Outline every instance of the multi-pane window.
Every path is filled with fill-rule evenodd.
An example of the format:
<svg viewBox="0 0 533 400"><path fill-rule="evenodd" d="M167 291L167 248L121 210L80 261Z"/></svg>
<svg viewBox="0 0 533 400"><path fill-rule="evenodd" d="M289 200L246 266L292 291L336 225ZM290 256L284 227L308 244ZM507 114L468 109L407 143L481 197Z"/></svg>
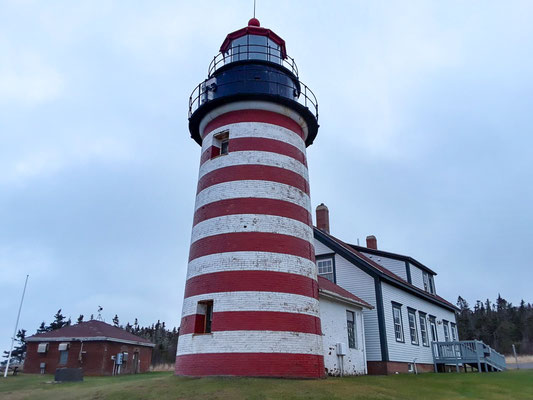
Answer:
<svg viewBox="0 0 533 400"><path fill-rule="evenodd" d="M429 347L429 341L427 327L426 314L419 312L419 317L420 327L422 342L423 345Z"/></svg>
<svg viewBox="0 0 533 400"><path fill-rule="evenodd" d="M401 309L401 305L394 303L393 304L393 313L394 329L396 341L400 342L404 342L404 337L402 320Z"/></svg>
<svg viewBox="0 0 533 400"><path fill-rule="evenodd" d="M458 340L457 329L457 328L455 323L451 323L451 327L452 341L456 341Z"/></svg>
<svg viewBox="0 0 533 400"><path fill-rule="evenodd" d="M346 312L347 320L347 324L348 342L349 348L353 348L356 349L357 347L357 333L355 319L355 313L351 311L347 310Z"/></svg>
<svg viewBox="0 0 533 400"><path fill-rule="evenodd" d="M408 309L408 314L409 326L411 343L417 345L419 344L419 340L418 335L416 320L416 311L411 309Z"/></svg>
<svg viewBox="0 0 533 400"><path fill-rule="evenodd" d="M334 277L333 258L327 258L327 259L317 260L318 274L318 275L323 277L333 282L335 282Z"/></svg>
<svg viewBox="0 0 533 400"><path fill-rule="evenodd" d="M444 334L445 340L446 342L450 341L449 325L448 321L443 321Z"/></svg>
<svg viewBox="0 0 533 400"><path fill-rule="evenodd" d="M423 279L424 289L425 291L430 293L435 294L435 290L433 276L430 274L424 271L423 272Z"/></svg>
<svg viewBox="0 0 533 400"><path fill-rule="evenodd" d="M431 340L435 342L438 341L438 335L437 331L436 318L432 316L429 317L430 322Z"/></svg>

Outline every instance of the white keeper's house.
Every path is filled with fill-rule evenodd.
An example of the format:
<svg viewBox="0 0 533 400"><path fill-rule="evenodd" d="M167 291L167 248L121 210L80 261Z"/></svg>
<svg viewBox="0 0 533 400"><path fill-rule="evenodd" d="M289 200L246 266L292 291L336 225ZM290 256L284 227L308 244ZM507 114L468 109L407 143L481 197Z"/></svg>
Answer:
<svg viewBox="0 0 533 400"><path fill-rule="evenodd" d="M335 283L374 307L363 309L366 358L369 374L385 374L411 372L416 366L417 371L432 371L434 367L433 363L432 342L447 341L459 341L456 322L456 307L438 295L435 283L435 272L412 257L378 250L376 237L372 236L367 237L367 247L349 244L329 234L329 213L327 207L322 204L316 210L317 226L314 230L314 243L318 275Z"/></svg>

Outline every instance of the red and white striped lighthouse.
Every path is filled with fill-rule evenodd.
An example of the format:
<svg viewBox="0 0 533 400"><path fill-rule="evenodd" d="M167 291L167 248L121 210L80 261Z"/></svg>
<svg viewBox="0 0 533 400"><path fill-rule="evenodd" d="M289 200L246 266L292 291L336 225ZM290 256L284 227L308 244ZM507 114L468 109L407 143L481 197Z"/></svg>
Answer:
<svg viewBox="0 0 533 400"><path fill-rule="evenodd" d="M287 54L284 40L270 30L260 27L259 20L250 19L248 26L228 35L209 67L208 78L195 89L190 99L189 124L191 135L202 147L188 268L175 370L178 375L196 376L217 375L295 377L321 377L325 375L318 301L317 273L315 264L306 147L312 143L318 131L318 106L313 94L299 79L296 64Z"/></svg>

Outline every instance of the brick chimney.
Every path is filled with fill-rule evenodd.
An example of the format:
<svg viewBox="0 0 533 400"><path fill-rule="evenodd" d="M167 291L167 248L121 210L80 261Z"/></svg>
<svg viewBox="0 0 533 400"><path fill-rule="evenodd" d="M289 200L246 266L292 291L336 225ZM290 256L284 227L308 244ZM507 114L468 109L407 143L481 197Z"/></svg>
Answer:
<svg viewBox="0 0 533 400"><path fill-rule="evenodd" d="M316 208L316 218L317 228L328 233L330 232L329 225L329 211L327 207L322 203Z"/></svg>
<svg viewBox="0 0 533 400"><path fill-rule="evenodd" d="M367 248L377 250L377 240L375 236L373 235L371 235L366 237Z"/></svg>

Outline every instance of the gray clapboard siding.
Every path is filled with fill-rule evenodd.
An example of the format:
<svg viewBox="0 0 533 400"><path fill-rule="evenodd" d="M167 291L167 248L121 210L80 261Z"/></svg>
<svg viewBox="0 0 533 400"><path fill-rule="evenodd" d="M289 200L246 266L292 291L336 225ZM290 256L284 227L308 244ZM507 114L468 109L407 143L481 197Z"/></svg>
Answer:
<svg viewBox="0 0 533 400"><path fill-rule="evenodd" d="M415 286L423 290L424 290L424 288L422 270L411 263L410 262L410 267L412 283Z"/></svg>
<svg viewBox="0 0 533 400"><path fill-rule="evenodd" d="M456 322L454 313L443 308L410 294L387 283L383 282L382 284L384 311L389 357L390 361L405 362L412 362L414 358L417 358L417 363L424 363L433 364L433 357L431 347L426 347L422 345L418 315L418 311L435 316L437 321L444 319L454 323ZM392 310L392 302L394 302L402 304L401 311L405 343L401 343L396 341L395 337ZM419 345L412 345L410 338L407 307L417 310L417 332L419 339ZM442 324L437 324L438 338L442 342L444 339L444 329ZM430 327L427 321L428 333L430 336ZM431 342L431 335L429 339Z"/></svg>
<svg viewBox="0 0 533 400"><path fill-rule="evenodd" d="M319 240L314 239L314 241L315 255L318 256L324 254L332 253L333 252L330 248L318 241Z"/></svg>
<svg viewBox="0 0 533 400"><path fill-rule="evenodd" d="M380 265L386 268L398 276L407 281L408 280L407 275L405 261L396 260L391 258L375 255L369 253L363 252L364 255Z"/></svg>

